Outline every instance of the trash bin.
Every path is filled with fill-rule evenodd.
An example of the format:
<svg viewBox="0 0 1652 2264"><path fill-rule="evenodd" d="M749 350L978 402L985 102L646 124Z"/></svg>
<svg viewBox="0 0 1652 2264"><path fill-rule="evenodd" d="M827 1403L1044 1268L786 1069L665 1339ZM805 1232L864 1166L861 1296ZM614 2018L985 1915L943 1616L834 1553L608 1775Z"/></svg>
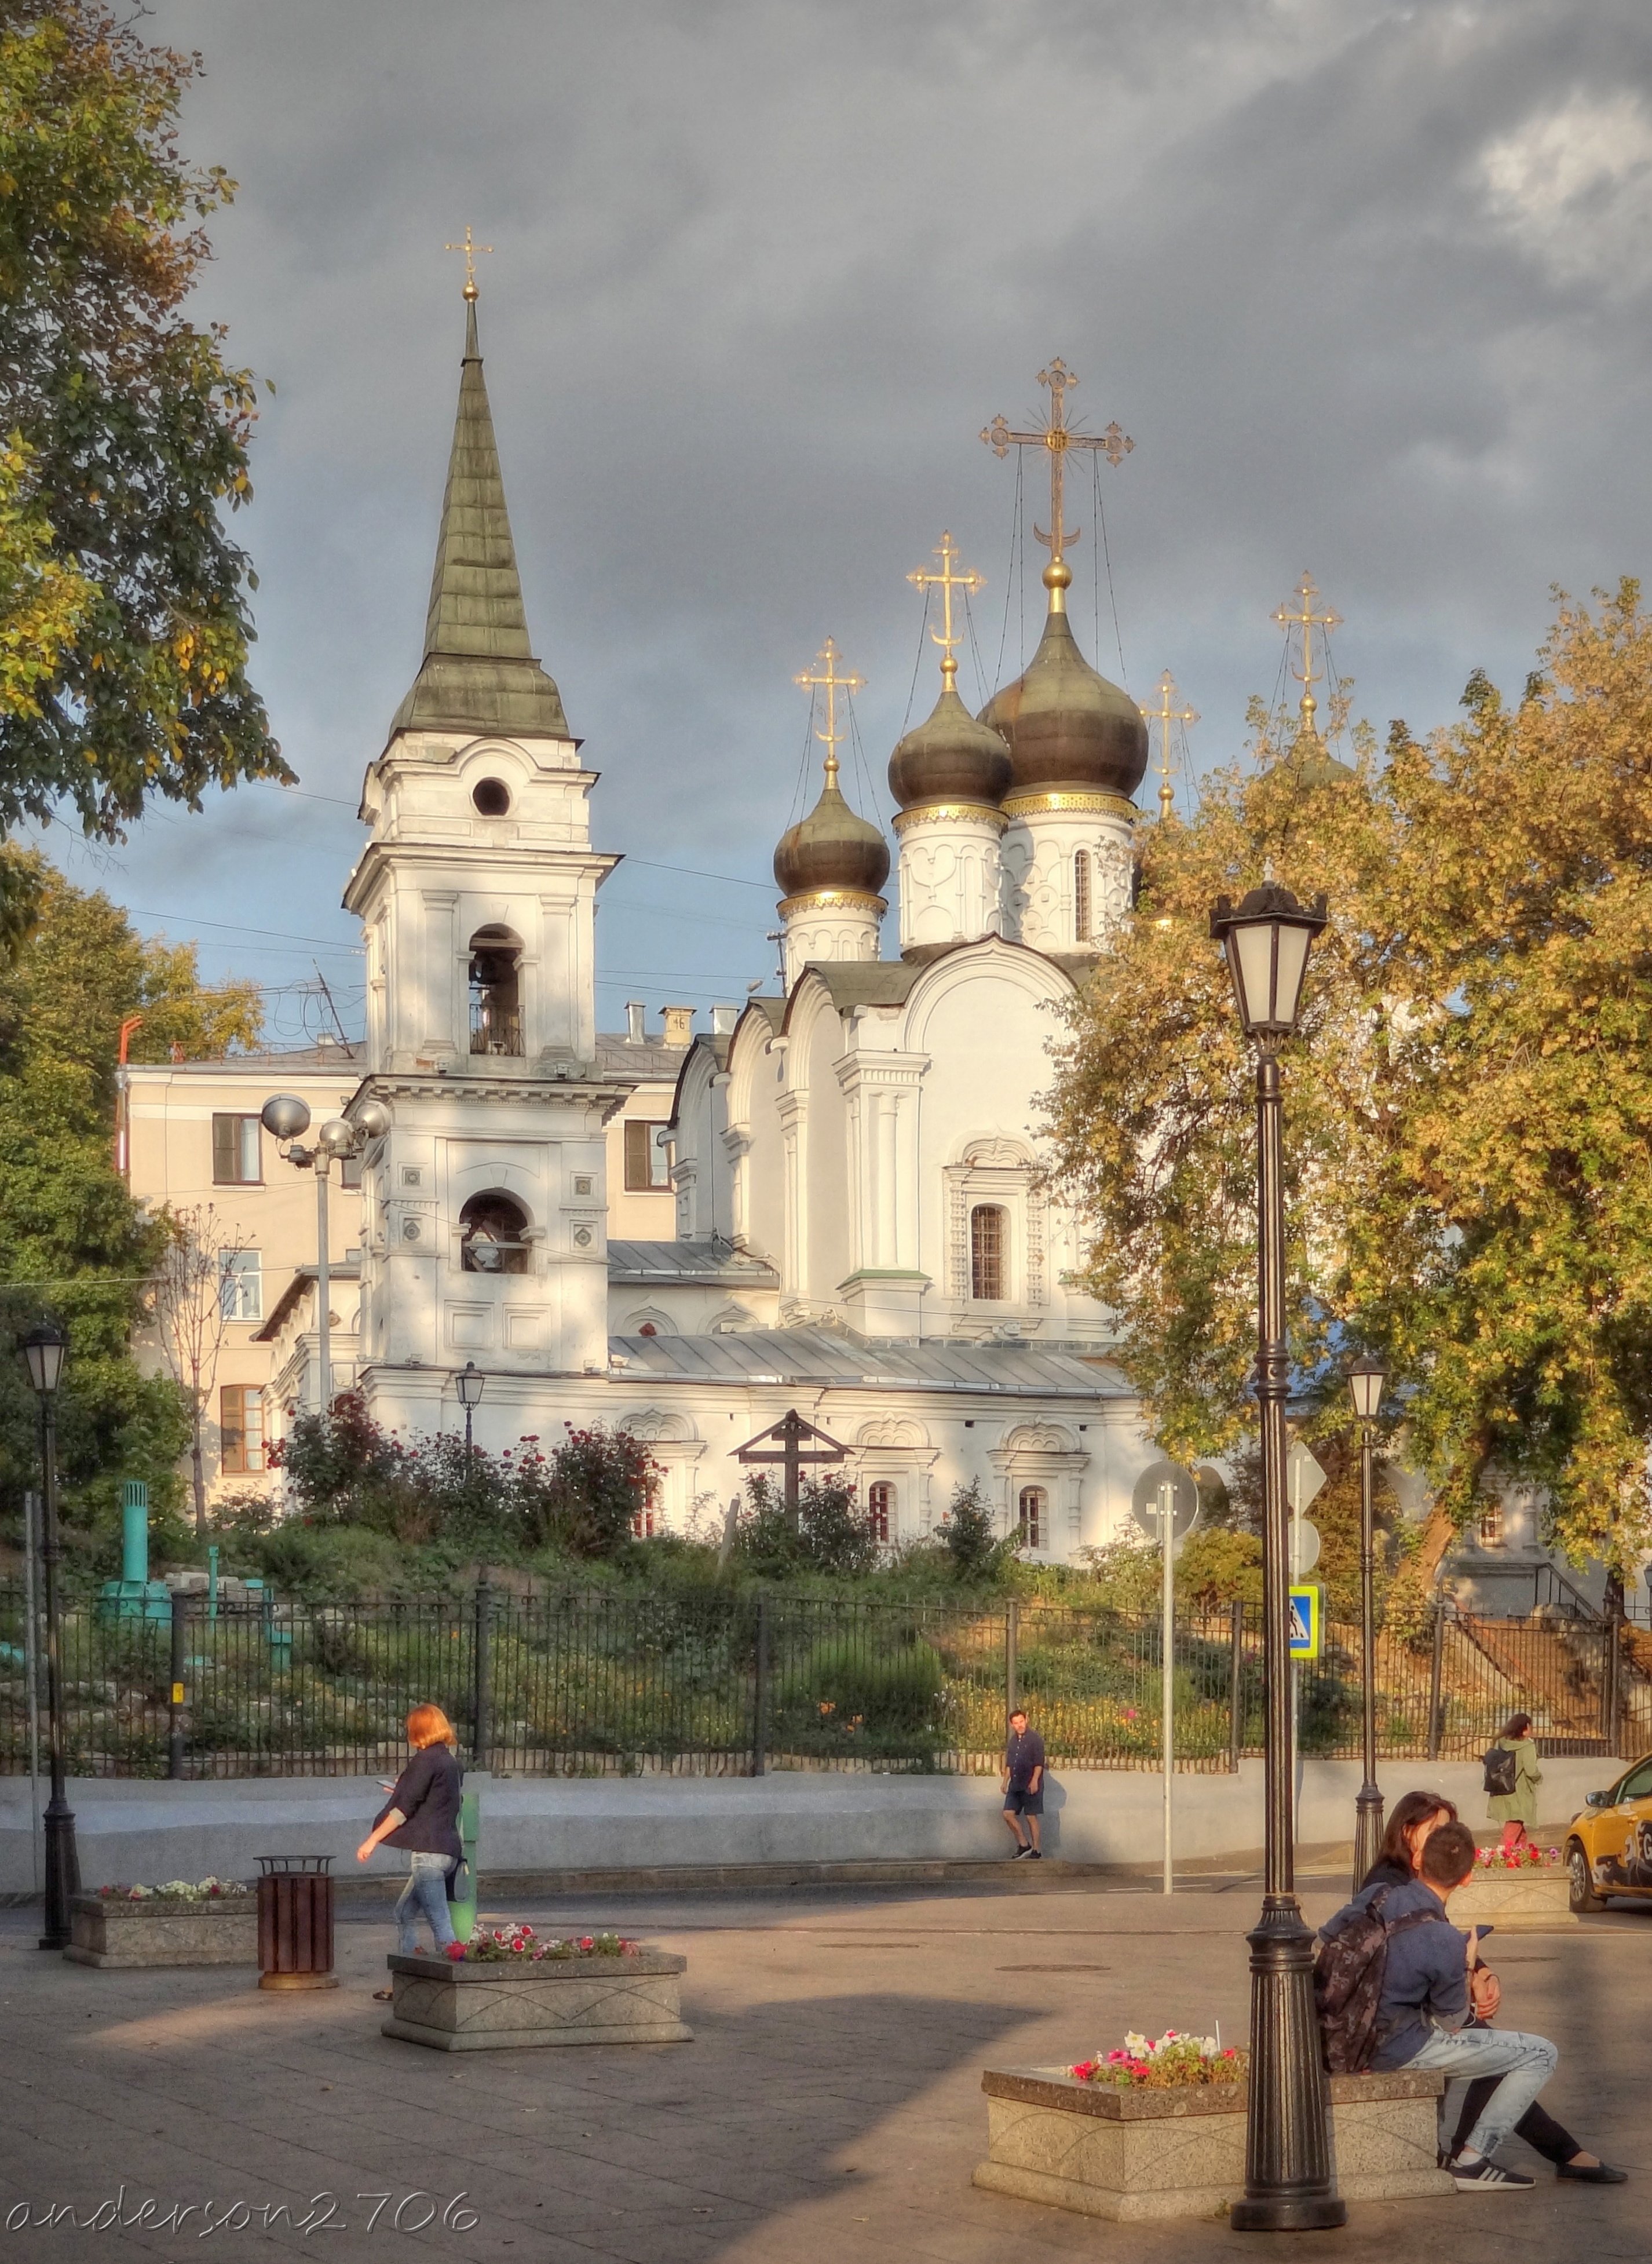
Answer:
<svg viewBox="0 0 1652 2264"><path fill-rule="evenodd" d="M286 1857L261 1856L257 1893L258 1941L261 1990L331 1989L338 1985L333 1970L335 1883L330 1876L330 1856Z"/></svg>

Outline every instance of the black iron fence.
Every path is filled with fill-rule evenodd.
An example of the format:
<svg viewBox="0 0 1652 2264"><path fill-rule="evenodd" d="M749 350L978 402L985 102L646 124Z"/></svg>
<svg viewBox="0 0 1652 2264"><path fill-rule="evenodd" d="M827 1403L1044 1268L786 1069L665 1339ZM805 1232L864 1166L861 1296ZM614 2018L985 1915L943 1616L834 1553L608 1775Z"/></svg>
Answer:
<svg viewBox="0 0 1652 2264"><path fill-rule="evenodd" d="M1161 1629L1156 1617L1014 1602L989 1608L765 1595L509 1593L483 1582L464 1602L281 1605L212 1613L202 1597L175 1598L170 1620L119 1618L77 1607L63 1622L65 1725L71 1773L110 1776L370 1774L394 1768L409 1707L433 1701L452 1717L475 1764L520 1774L748 1774L778 1767L984 1773L996 1768L1011 1697L1025 1701L1057 1766L1156 1769L1161 1759ZM1375 1675L1379 1749L1390 1759L1467 1758L1482 1752L1511 1711L1529 1711L1549 1751L1612 1753L1652 1748L1652 1687L1638 1654L1644 1635L1561 1615L1483 1621L1443 1609L1409 1643L1383 1636ZM1175 1636L1175 1738L1178 1767L1221 1772L1260 1750L1263 1720L1260 1614L1237 1607L1179 1619ZM1360 1751L1359 1630L1330 1622L1322 1657L1299 1668L1298 1733L1308 1753L1352 1758ZM0 1774L27 1769L32 1740L22 1592L0 1586Z"/></svg>

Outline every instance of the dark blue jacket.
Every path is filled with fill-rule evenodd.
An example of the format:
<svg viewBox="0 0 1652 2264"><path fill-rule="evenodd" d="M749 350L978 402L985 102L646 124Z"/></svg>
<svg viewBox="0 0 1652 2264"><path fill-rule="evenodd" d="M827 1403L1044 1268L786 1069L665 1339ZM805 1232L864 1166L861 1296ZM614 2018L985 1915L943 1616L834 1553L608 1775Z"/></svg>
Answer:
<svg viewBox="0 0 1652 2264"><path fill-rule="evenodd" d="M1469 2010L1465 1937L1447 1919L1446 1905L1424 1881L1388 1887L1380 1916L1388 1925L1418 1911L1436 1913L1437 1922L1411 1926L1389 1938L1378 2015L1377 2044L1370 2064L1373 2072L1389 2072L1406 2065L1438 2027L1453 2031L1465 2024ZM1333 1939L1356 1912L1367 1908L1386 1883L1367 1885L1322 1931Z"/></svg>
<svg viewBox="0 0 1652 2264"><path fill-rule="evenodd" d="M462 1774L456 1757L445 1744L424 1746L401 1773L389 1800L374 1820L375 1826L394 1810L399 1810L405 1821L381 1843L413 1852L449 1855L458 1862L463 1853L458 1825L462 1799Z"/></svg>

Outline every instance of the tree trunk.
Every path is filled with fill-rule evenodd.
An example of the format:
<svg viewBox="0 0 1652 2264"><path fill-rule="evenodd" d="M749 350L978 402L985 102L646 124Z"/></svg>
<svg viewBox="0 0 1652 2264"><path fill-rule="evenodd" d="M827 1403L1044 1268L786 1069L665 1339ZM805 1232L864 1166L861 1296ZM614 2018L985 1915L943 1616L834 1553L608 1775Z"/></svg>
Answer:
<svg viewBox="0 0 1652 2264"><path fill-rule="evenodd" d="M1459 1537L1460 1529L1449 1513L1437 1506L1431 1512L1418 1552L1417 1562L1424 1580L1432 1585L1443 1561Z"/></svg>
<svg viewBox="0 0 1652 2264"><path fill-rule="evenodd" d="M201 1433L199 1419L192 1431L191 1450L192 1476L195 1513L197 1536L204 1536L207 1527L206 1490Z"/></svg>

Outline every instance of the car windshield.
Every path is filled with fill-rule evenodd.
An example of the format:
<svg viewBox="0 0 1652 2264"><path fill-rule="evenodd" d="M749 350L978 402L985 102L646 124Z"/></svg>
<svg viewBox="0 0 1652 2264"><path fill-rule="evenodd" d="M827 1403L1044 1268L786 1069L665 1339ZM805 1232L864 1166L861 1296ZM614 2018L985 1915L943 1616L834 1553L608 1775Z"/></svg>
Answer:
<svg viewBox="0 0 1652 2264"><path fill-rule="evenodd" d="M1652 1759L1643 1761L1629 1772L1618 1786L1614 1797L1619 1802L1645 1798L1652 1796Z"/></svg>

